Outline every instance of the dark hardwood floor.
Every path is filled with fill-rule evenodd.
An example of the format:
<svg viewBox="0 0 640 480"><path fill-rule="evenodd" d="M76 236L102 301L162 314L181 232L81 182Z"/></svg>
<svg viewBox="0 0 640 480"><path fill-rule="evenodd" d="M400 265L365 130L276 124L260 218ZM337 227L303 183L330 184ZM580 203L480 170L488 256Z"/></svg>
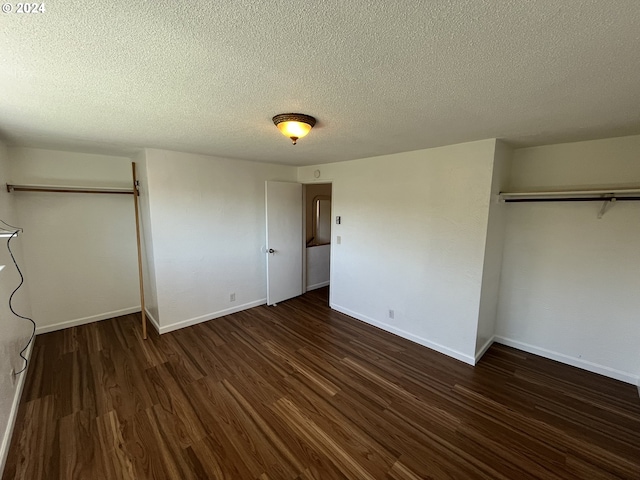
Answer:
<svg viewBox="0 0 640 480"><path fill-rule="evenodd" d="M468 479L570 479L640 478L640 401L635 387L496 344L474 368L328 309L326 288L273 307L264 306L160 336L152 332L148 341L141 341L137 316L126 316L37 337L3 479L321 479Z"/></svg>

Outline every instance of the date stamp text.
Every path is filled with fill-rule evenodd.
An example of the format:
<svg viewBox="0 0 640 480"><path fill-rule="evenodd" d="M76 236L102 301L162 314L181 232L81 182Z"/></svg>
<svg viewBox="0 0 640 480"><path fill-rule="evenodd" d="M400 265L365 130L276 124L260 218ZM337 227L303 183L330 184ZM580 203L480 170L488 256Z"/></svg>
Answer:
<svg viewBox="0 0 640 480"><path fill-rule="evenodd" d="M3 13L8 14L12 13L19 14L38 14L47 12L44 3L5 3L0 7Z"/></svg>

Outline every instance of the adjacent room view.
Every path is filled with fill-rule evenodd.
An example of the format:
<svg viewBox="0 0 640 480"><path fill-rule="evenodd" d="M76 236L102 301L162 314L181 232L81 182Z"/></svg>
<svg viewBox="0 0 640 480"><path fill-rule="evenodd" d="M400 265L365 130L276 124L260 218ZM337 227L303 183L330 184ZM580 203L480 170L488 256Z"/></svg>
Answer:
<svg viewBox="0 0 640 480"><path fill-rule="evenodd" d="M499 2L459 0L392 2L65 2L4 5L0 24L0 478L5 479L636 479L640 478L640 152L640 2Z"/></svg>

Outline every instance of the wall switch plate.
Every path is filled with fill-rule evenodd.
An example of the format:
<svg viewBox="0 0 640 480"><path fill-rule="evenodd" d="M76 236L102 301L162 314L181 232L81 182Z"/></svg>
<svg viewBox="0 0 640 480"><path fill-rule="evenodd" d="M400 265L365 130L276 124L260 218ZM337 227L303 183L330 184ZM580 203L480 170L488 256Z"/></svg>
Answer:
<svg viewBox="0 0 640 480"><path fill-rule="evenodd" d="M336 242L338 245L341 244L341 236L337 236L336 238Z"/></svg>
<svg viewBox="0 0 640 480"><path fill-rule="evenodd" d="M339 224L337 225L341 224L341 218L340 216L336 216L336 224Z"/></svg>
<svg viewBox="0 0 640 480"><path fill-rule="evenodd" d="M235 293L231 293L229 298L231 303L236 301L236 295Z"/></svg>
<svg viewBox="0 0 640 480"><path fill-rule="evenodd" d="M389 309L388 314L388 315L390 319L394 319L395 315L395 313L393 309Z"/></svg>

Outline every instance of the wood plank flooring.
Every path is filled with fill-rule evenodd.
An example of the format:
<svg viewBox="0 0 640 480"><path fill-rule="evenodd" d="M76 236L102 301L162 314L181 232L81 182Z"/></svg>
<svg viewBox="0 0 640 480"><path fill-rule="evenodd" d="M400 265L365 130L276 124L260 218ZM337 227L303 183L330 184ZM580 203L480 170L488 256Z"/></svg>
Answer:
<svg viewBox="0 0 640 480"><path fill-rule="evenodd" d="M37 337L3 479L389 479L571 479L640 478L640 401L635 387L496 344L474 368L328 309L326 288L273 307L263 306L161 336L152 331L149 340L142 342L135 314Z"/></svg>

